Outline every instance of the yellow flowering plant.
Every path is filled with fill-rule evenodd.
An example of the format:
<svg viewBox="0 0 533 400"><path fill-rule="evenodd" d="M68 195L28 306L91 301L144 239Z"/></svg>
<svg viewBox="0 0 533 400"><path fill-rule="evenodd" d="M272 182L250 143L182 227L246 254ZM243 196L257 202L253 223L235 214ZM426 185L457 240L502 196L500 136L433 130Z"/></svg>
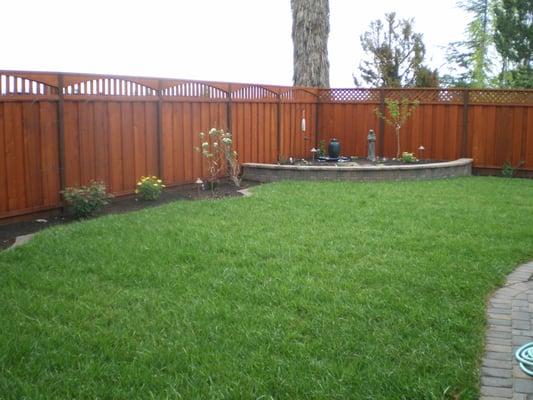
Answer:
<svg viewBox="0 0 533 400"><path fill-rule="evenodd" d="M162 180L155 176L144 176L139 179L136 186L135 193L139 195L142 200L157 200L160 196L165 185L163 184Z"/></svg>

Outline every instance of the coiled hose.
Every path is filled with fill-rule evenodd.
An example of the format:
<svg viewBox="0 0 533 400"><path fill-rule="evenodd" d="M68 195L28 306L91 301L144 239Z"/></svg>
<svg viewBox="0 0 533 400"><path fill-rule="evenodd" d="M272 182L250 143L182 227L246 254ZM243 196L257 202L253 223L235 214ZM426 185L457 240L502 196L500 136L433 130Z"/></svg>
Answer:
<svg viewBox="0 0 533 400"><path fill-rule="evenodd" d="M515 354L516 359L519 361L520 368L528 375L533 376L533 341L524 345L517 350Z"/></svg>

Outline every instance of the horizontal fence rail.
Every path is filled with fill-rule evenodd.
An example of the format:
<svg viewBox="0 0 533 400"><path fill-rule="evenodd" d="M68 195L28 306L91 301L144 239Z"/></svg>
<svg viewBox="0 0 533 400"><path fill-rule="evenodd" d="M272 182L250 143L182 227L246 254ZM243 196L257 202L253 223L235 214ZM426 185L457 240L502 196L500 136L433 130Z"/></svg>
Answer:
<svg viewBox="0 0 533 400"><path fill-rule="evenodd" d="M375 109L383 111L385 98L418 100L419 106L402 131L402 150L415 152L421 144L425 149L424 158L447 160L463 157L472 157L477 170L497 170L507 163L526 173L533 173L533 90L399 89L324 89L122 76L11 71L0 71L0 219L61 207L60 191L66 187L86 184L93 180L104 181L112 193L120 195L133 193L136 181L142 175L159 175L169 186L190 183L207 174L206 165L194 148L200 144L198 133L216 127L232 131L240 162L274 163L281 159L310 157L312 148L335 137L341 142L344 155L366 156L368 129L376 130L378 154L391 158L396 152L394 130L376 117Z"/></svg>

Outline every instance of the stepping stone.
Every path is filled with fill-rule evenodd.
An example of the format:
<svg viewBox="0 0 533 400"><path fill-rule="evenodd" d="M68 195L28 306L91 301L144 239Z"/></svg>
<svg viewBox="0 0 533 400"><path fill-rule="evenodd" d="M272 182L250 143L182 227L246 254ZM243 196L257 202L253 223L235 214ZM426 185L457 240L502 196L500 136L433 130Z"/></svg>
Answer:
<svg viewBox="0 0 533 400"><path fill-rule="evenodd" d="M242 194L244 197L248 197L252 196L252 192L249 191L249 189L240 189L242 190L238 190L237 192Z"/></svg>
<svg viewBox="0 0 533 400"><path fill-rule="evenodd" d="M35 234L32 233L32 234L23 235L16 237L16 239L12 246L10 248L9 246L9 250L27 243Z"/></svg>

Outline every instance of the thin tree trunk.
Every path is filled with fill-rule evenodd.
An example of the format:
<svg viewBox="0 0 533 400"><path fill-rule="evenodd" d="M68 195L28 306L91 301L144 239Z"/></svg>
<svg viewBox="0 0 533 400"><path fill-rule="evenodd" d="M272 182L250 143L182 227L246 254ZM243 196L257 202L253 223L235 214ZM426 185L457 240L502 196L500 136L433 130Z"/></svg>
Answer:
<svg viewBox="0 0 533 400"><path fill-rule="evenodd" d="M400 151L401 153L400 146L400 128L398 127L396 127L396 131L397 147L397 151L396 158L400 158Z"/></svg>
<svg viewBox="0 0 533 400"><path fill-rule="evenodd" d="M291 0L291 4L293 21L292 31L293 47L293 63L294 69L293 82L295 86L304 86L329 88L329 67L327 47L329 32L329 0Z"/></svg>

